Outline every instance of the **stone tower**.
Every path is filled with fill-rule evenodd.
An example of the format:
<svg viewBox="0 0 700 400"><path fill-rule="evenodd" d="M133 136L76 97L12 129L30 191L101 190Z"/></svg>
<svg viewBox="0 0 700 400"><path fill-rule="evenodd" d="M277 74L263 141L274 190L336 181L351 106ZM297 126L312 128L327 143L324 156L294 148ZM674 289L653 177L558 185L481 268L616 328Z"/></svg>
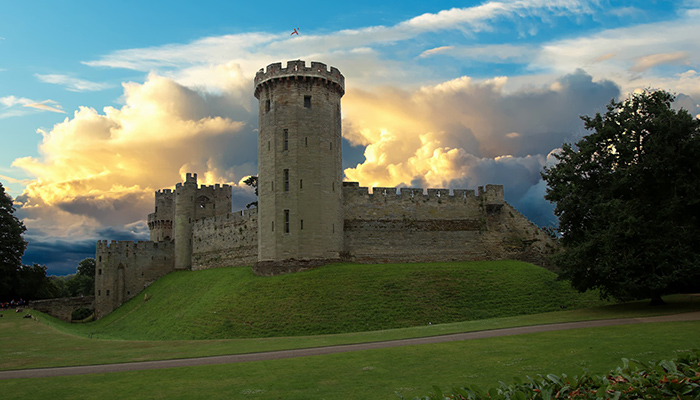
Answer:
<svg viewBox="0 0 700 400"><path fill-rule="evenodd" d="M174 211L173 238L175 242L174 268L178 270L191 268L192 248L192 228L195 217L195 201L194 197L197 191L197 175L193 174L187 173L185 182L176 184L174 203Z"/></svg>
<svg viewBox="0 0 700 400"><path fill-rule="evenodd" d="M339 259L343 244L341 123L341 98L344 93L344 78L338 69L314 61L307 68L304 61L288 61L286 68L280 63L269 64L266 70L261 69L255 76L255 96L259 101L259 137L258 148L259 176L258 262L268 262L290 260Z"/></svg>

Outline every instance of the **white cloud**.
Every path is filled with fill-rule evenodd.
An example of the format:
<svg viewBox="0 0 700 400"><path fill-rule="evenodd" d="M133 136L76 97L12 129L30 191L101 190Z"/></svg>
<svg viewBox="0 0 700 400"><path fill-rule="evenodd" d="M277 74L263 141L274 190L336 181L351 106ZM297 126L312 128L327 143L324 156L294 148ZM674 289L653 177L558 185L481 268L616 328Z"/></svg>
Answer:
<svg viewBox="0 0 700 400"><path fill-rule="evenodd" d="M114 85L105 83L99 83L71 77L66 75L56 74L35 74L35 77L44 82L64 86L67 90L76 92L95 91L99 91L114 87Z"/></svg>

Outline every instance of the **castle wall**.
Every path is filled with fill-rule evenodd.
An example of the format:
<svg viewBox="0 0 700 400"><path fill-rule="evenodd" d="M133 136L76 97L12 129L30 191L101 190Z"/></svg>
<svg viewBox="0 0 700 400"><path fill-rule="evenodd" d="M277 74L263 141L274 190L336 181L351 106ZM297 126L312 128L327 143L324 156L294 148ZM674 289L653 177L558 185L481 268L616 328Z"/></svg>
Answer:
<svg viewBox="0 0 700 400"><path fill-rule="evenodd" d="M355 262L424 262L464 260L523 259L540 264L544 263L548 237L504 201L502 185L488 185L485 190L479 187L479 194L466 190L428 189L425 194L422 189L402 188L398 193L396 188L373 188L372 192L354 182L345 182L343 190L344 202L344 257Z"/></svg>
<svg viewBox="0 0 700 400"><path fill-rule="evenodd" d="M161 242L141 241L137 242L125 241L110 241L97 241L96 260L95 289L95 307L96 319L109 313L131 298L135 296L152 283L173 270L174 266L174 247L173 242Z"/></svg>
<svg viewBox="0 0 700 400"><path fill-rule="evenodd" d="M193 246L192 269L196 270L235 266L251 266L256 263L258 252L258 217L257 208L251 209L203 219L196 221L193 228Z"/></svg>

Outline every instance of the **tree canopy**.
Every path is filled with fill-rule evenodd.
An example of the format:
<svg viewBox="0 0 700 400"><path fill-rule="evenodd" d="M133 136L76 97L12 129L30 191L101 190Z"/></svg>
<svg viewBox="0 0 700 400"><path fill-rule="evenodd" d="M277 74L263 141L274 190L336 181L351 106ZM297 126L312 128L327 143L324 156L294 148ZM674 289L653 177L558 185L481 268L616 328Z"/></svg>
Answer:
<svg viewBox="0 0 700 400"><path fill-rule="evenodd" d="M22 257L26 248L27 243L22 236L26 229L23 223L14 214L13 200L5 191L4 186L0 182L0 298L6 298L14 296L13 287L16 282L18 272L22 266Z"/></svg>
<svg viewBox="0 0 700 400"><path fill-rule="evenodd" d="M258 176L249 176L244 182L245 184L254 188L256 197L258 196ZM250 203L245 207L249 208L253 206L256 207L258 206L258 202L257 200L255 201Z"/></svg>
<svg viewBox="0 0 700 400"><path fill-rule="evenodd" d="M662 295L700 289L700 121L684 110L675 111L671 106L675 96L664 91L643 91L622 102L610 101L605 113L582 117L587 130L594 131L573 145L564 143L555 166L545 169L542 175L548 185L546 199L556 204L555 213L559 219L562 250L552 258L562 277L571 281L573 287L581 291L593 288L600 289L603 296L622 300L652 298L652 304L662 304Z"/></svg>

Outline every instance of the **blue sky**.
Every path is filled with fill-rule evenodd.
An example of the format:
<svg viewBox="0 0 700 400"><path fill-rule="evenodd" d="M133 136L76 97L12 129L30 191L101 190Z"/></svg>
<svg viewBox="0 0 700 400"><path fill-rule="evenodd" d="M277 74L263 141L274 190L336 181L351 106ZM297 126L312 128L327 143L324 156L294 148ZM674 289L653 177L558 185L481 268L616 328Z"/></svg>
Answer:
<svg viewBox="0 0 700 400"><path fill-rule="evenodd" d="M555 224L550 205L543 200L544 186L538 172L553 159L551 151L586 134L578 116L601 111L607 102L643 88L662 88L678 94L678 105L700 115L700 1L650 1L520 0L516 1L388 2L357 1L343 8L340 2L304 3L270 1L265 3L126 1L115 3L76 1L0 2L0 180L14 198L30 244L23 262L47 264L50 273L72 273L80 259L93 255L97 239L148 239L145 215L153 209L153 190L174 186L188 172L198 172L201 183L232 183L235 207L241 208L254 196L240 181L256 171L256 102L251 93L254 72L270 63L298 59L324 62L340 69L346 78L346 94L343 99L344 161L346 179L359 181L362 186L468 187L490 183L505 184L507 200L540 225ZM289 35L297 27L300 35Z"/></svg>

